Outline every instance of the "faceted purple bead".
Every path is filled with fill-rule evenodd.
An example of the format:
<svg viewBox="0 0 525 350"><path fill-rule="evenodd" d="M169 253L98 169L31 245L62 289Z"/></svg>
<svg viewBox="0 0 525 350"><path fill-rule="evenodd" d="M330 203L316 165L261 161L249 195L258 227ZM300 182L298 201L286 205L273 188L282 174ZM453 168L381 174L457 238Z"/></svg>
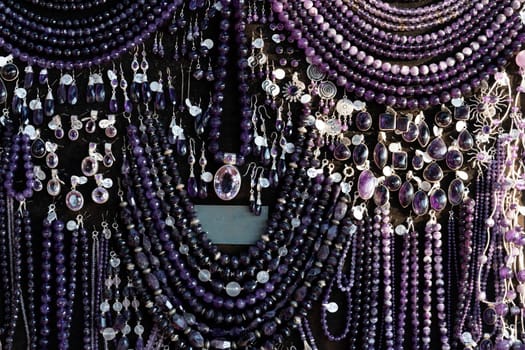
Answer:
<svg viewBox="0 0 525 350"><path fill-rule="evenodd" d="M378 142L374 148L374 152L373 156L375 165L380 169L382 169L386 166L388 159L388 150L386 146L382 143Z"/></svg>
<svg viewBox="0 0 525 350"><path fill-rule="evenodd" d="M360 111L360 112L356 114L355 124L358 130L363 131L367 131L371 128L372 124L372 119L371 114L365 111Z"/></svg>
<svg viewBox="0 0 525 350"><path fill-rule="evenodd" d="M52 95L50 91L47 95L45 100L44 101L44 113L46 117L52 117L54 114L55 109L54 108L54 100Z"/></svg>
<svg viewBox="0 0 525 350"><path fill-rule="evenodd" d="M352 157L355 165L358 166L363 166L368 158L369 151L367 146L365 144L361 143L356 146L353 151Z"/></svg>
<svg viewBox="0 0 525 350"><path fill-rule="evenodd" d="M380 185L375 188L374 195L373 194L374 203L378 206L382 206L389 202L390 197L390 193L388 189L385 185Z"/></svg>
<svg viewBox="0 0 525 350"><path fill-rule="evenodd" d="M188 340L191 345L197 348L202 348L204 345L204 339L201 333L197 331L191 331L188 336Z"/></svg>
<svg viewBox="0 0 525 350"><path fill-rule="evenodd" d="M414 197L412 203L412 208L414 212L417 216L421 216L426 214L428 212L429 208L429 199L427 195L424 191L420 190L418 190L414 195Z"/></svg>
<svg viewBox="0 0 525 350"><path fill-rule="evenodd" d="M128 113L131 113L133 109L133 105L131 101L132 100L126 99L124 102L124 111Z"/></svg>
<svg viewBox="0 0 525 350"><path fill-rule="evenodd" d="M135 345L135 350L144 350L144 342L142 337L138 337L140 338L137 338Z"/></svg>
<svg viewBox="0 0 525 350"><path fill-rule="evenodd" d="M195 177L196 176L190 176L188 180L188 184L187 188L188 194L189 196L194 198L197 197L198 193L198 190L197 181Z"/></svg>
<svg viewBox="0 0 525 350"><path fill-rule="evenodd" d="M414 187L410 182L406 181L401 186L398 194L400 203L403 208L407 208L412 202L414 195Z"/></svg>
<svg viewBox="0 0 525 350"><path fill-rule="evenodd" d="M423 174L424 179L430 182L439 182L443 177L443 171L437 162L432 162L424 169Z"/></svg>
<svg viewBox="0 0 525 350"><path fill-rule="evenodd" d="M94 84L88 84L86 90L86 103L90 104L95 102L96 100L95 92L95 88Z"/></svg>
<svg viewBox="0 0 525 350"><path fill-rule="evenodd" d="M32 116L33 123L34 125L39 126L43 124L44 118L44 114L42 108L38 108L34 110L33 111L33 118Z"/></svg>
<svg viewBox="0 0 525 350"><path fill-rule="evenodd" d="M445 159L447 151L447 147L445 143L442 138L443 137L436 137L435 139L431 141L426 150L428 155L433 159L436 160L441 160Z"/></svg>
<svg viewBox="0 0 525 350"><path fill-rule="evenodd" d="M446 207L447 203L447 196L444 190L440 188L434 190L430 196L430 204L431 208L438 212L442 210Z"/></svg>
<svg viewBox="0 0 525 350"><path fill-rule="evenodd" d="M176 330L183 331L185 331L188 326L186 321L184 317L181 315L177 313L175 313L172 317L171 322L172 320L172 324Z"/></svg>
<svg viewBox="0 0 525 350"><path fill-rule="evenodd" d="M340 221L338 220L342 220L346 215L348 209L348 205L347 203L343 201L339 201L336 206L334 212L334 219Z"/></svg>
<svg viewBox="0 0 525 350"><path fill-rule="evenodd" d="M374 175L370 170L367 169L362 171L358 179L358 191L359 195L363 200L367 200L373 197L375 188L377 184L377 179Z"/></svg>
<svg viewBox="0 0 525 350"><path fill-rule="evenodd" d="M427 123L423 120L418 126L419 131L418 140L419 144L423 147L426 147L428 143L430 140L430 130Z"/></svg>
<svg viewBox="0 0 525 350"><path fill-rule="evenodd" d="M457 179L452 180L450 184L449 183L448 194L448 198L449 202L453 205L457 205L462 204L465 187L463 182L461 179L455 178Z"/></svg>
<svg viewBox="0 0 525 350"><path fill-rule="evenodd" d="M335 148L333 152L334 158L338 160L342 161L346 160L350 158L352 154L350 150L346 145L342 143L338 143Z"/></svg>
<svg viewBox="0 0 525 350"><path fill-rule="evenodd" d="M459 133L457 142L458 146L461 151L468 151L472 149L474 145L474 139L471 134L467 129L465 129Z"/></svg>

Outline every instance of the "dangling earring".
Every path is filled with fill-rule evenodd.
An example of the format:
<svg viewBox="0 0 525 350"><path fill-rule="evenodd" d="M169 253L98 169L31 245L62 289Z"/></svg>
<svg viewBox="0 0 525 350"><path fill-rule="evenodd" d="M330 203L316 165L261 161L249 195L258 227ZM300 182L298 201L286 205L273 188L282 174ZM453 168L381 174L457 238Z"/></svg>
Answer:
<svg viewBox="0 0 525 350"><path fill-rule="evenodd" d="M103 162L104 166L109 168L110 167L112 166L115 160L115 158L113 154L111 149L112 145L111 143L105 143L104 146L105 154L103 158Z"/></svg>
<svg viewBox="0 0 525 350"><path fill-rule="evenodd" d="M105 99L105 88L102 73L100 72L95 74L94 75L94 79L95 97L95 101L98 103L103 103Z"/></svg>
<svg viewBox="0 0 525 350"><path fill-rule="evenodd" d="M133 106L130 100L127 92L128 84L123 71L122 66L121 64L120 66L120 82L119 86L123 92L124 98L124 111L127 113L131 113L133 109Z"/></svg>
<svg viewBox="0 0 525 350"><path fill-rule="evenodd" d="M87 183L87 178L83 176L75 176L75 175L71 177L71 190L67 194L65 199L67 207L71 210L76 212L82 209L84 204L84 198L82 194L75 188L79 185Z"/></svg>
<svg viewBox="0 0 525 350"><path fill-rule="evenodd" d="M29 106L32 111L33 111L32 115L32 119L33 123L35 126L39 126L43 124L44 120L44 113L42 107L42 102L41 102L38 90L37 89L37 94L35 99L31 101L30 100Z"/></svg>
<svg viewBox="0 0 525 350"><path fill-rule="evenodd" d="M199 191L198 190L198 186L197 181L195 177L194 170L194 165L196 161L195 156L195 141L191 138L190 137L189 145L190 155L189 153L188 159L188 163L190 167L190 172L187 184L187 188L188 194L191 197L197 197Z"/></svg>
<svg viewBox="0 0 525 350"><path fill-rule="evenodd" d="M85 130L86 132L91 134L95 132L96 130L96 126L97 126L96 122L98 118L98 111L94 110L92 110L89 117L83 119L83 121L86 121L85 128Z"/></svg>
<svg viewBox="0 0 525 350"><path fill-rule="evenodd" d="M59 178L57 169L52 169L51 172L51 178L48 182L46 187L48 194L54 197L58 196L59 195L61 191L61 187L64 182Z"/></svg>
<svg viewBox="0 0 525 350"><path fill-rule="evenodd" d="M45 145L46 151L49 152L46 157L46 164L48 168L53 169L57 167L59 162L59 159L57 153L56 155L56 151L58 147L56 143L50 142L46 142Z"/></svg>
<svg viewBox="0 0 525 350"><path fill-rule="evenodd" d="M141 86L143 75L138 73L140 66L137 55L138 55L138 47L134 54L131 64L131 68L133 72L133 77L130 89L130 96L131 100L135 103L139 103L141 98Z"/></svg>
<svg viewBox="0 0 525 350"><path fill-rule="evenodd" d="M142 79L141 83L142 95L142 99L144 104L148 104L151 100L152 96L147 76L147 71L149 68L149 64L146 58L146 54L145 45L143 45L142 54L142 60L140 65L142 72Z"/></svg>
<svg viewBox="0 0 525 350"><path fill-rule="evenodd" d="M68 90L67 86L71 84L73 79L71 75L66 73L67 74L62 74L60 78L59 83L59 85L57 89L57 96L58 104L65 104L67 100Z"/></svg>
<svg viewBox="0 0 525 350"><path fill-rule="evenodd" d="M33 86L34 78L34 73L31 65L27 65L24 70L25 74L24 79L24 87L25 89L29 89Z"/></svg>
<svg viewBox="0 0 525 350"><path fill-rule="evenodd" d="M163 87L162 71L159 71L159 80L157 81L153 81L150 86L151 91L155 93L154 106L157 111L161 111L165 109L166 105L166 104Z"/></svg>
<svg viewBox="0 0 525 350"><path fill-rule="evenodd" d="M171 71L170 70L168 66L167 70L167 74L168 92L168 96L173 108L175 108L177 103L176 98L176 92L175 88L172 83Z"/></svg>
<svg viewBox="0 0 525 350"><path fill-rule="evenodd" d="M75 141L78 140L79 136L79 130L81 130L83 125L81 121L79 120L77 115L72 115L71 118L71 128L68 133L68 137L71 141Z"/></svg>
<svg viewBox="0 0 525 350"><path fill-rule="evenodd" d="M31 153L33 157L38 158L42 158L46 155L46 150L45 143L40 136L40 134L39 130L36 130L34 139L31 145Z"/></svg>
<svg viewBox="0 0 525 350"><path fill-rule="evenodd" d="M109 198L109 193L107 189L112 187L113 183L112 178L103 178L103 174L96 174L95 179L97 186L92 192L91 197L93 201L98 204L103 204L107 202Z"/></svg>
<svg viewBox="0 0 525 350"><path fill-rule="evenodd" d="M88 177L94 175L98 172L99 166L98 162L104 160L100 153L96 152L97 144L93 142L89 144L89 152L88 156L83 159L81 165L81 169L83 174Z"/></svg>
<svg viewBox="0 0 525 350"><path fill-rule="evenodd" d="M105 135L109 138L114 138L117 134L117 130L115 126L114 126L116 122L115 117L115 115L109 115L108 114L107 119L103 119L99 121L99 127L105 130Z"/></svg>
<svg viewBox="0 0 525 350"><path fill-rule="evenodd" d="M76 83L76 81L74 75L74 71L73 73L72 79L71 83L68 88L67 99L68 103L71 105L76 105L78 101L78 89Z"/></svg>
<svg viewBox="0 0 525 350"><path fill-rule="evenodd" d="M44 103L44 115L47 117L52 117L54 114L54 108L55 106L53 94L52 95L52 90L48 84L48 90Z"/></svg>
<svg viewBox="0 0 525 350"><path fill-rule="evenodd" d="M118 103L116 95L116 90L119 84L118 78L116 72L114 64L113 65L113 69L108 69L107 74L107 75L109 79L111 88L112 88L112 92L111 97L109 103L109 109L111 113L117 113L118 111Z"/></svg>
<svg viewBox="0 0 525 350"><path fill-rule="evenodd" d="M48 124L49 129L54 131L54 135L56 139L62 139L64 136L64 131L62 127L61 119L60 115L56 114Z"/></svg>
<svg viewBox="0 0 525 350"><path fill-rule="evenodd" d="M159 36L158 47L158 53L159 57L163 58L165 54L164 46L163 45L162 41L163 37L163 33L161 32Z"/></svg>
<svg viewBox="0 0 525 350"><path fill-rule="evenodd" d="M42 191L43 187L42 181L44 181L46 177L45 173L39 165L35 165L33 168L34 177L33 190L37 192Z"/></svg>
<svg viewBox="0 0 525 350"><path fill-rule="evenodd" d="M206 171L207 160L205 154L205 145L203 141L201 148L201 154L199 160L199 165L201 166L201 170L199 192L199 196L202 200L203 199L207 198L208 192L208 184L212 182L213 180L213 176L210 171Z"/></svg>

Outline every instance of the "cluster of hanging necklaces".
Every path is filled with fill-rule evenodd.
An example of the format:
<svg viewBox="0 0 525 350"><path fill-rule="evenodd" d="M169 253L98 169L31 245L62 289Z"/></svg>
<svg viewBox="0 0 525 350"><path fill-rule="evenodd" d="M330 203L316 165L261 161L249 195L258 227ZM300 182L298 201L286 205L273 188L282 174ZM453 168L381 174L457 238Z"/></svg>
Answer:
<svg viewBox="0 0 525 350"><path fill-rule="evenodd" d="M525 83L525 5L523 0L488 1L232 0L93 0L87 1L7 0L0 3L0 203L0 349L254 349L416 349L525 350L525 154L525 118L521 110ZM214 228L201 223L197 205L244 203L246 217L269 215L256 241L237 250L214 243ZM223 236L238 234L235 221Z"/></svg>

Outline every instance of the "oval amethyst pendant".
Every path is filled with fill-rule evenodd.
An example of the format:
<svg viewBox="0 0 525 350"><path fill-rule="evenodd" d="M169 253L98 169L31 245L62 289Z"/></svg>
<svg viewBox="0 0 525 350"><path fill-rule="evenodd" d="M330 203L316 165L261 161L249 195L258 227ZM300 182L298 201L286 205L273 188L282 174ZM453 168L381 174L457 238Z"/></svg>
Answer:
<svg viewBox="0 0 525 350"><path fill-rule="evenodd" d="M238 170L235 166L231 165L224 165L219 168L215 174L214 179L214 189L218 197L223 200L230 200L236 197L240 191L241 185L241 176Z"/></svg>
<svg viewBox="0 0 525 350"><path fill-rule="evenodd" d="M438 212L442 210L446 207L447 203L447 196L444 190L440 188L437 189L431 193L430 198L430 204L431 208Z"/></svg>
<svg viewBox="0 0 525 350"><path fill-rule="evenodd" d="M414 186L409 182L407 181L402 184L398 194L399 198L399 202L402 207L406 208L411 204L414 197Z"/></svg>
<svg viewBox="0 0 525 350"><path fill-rule="evenodd" d="M463 201L463 197L465 188L463 181L461 179L455 178L457 179L452 180L449 186L448 191L448 198L449 202L453 205L459 205Z"/></svg>
<svg viewBox="0 0 525 350"><path fill-rule="evenodd" d="M367 200L371 198L374 194L377 183L377 179L374 175L370 170L365 170L361 172L361 173L358 179L358 191L359 195L363 200Z"/></svg>
<svg viewBox="0 0 525 350"><path fill-rule="evenodd" d="M66 196L66 204L69 209L73 211L78 211L82 209L84 203L84 199L82 194L79 191L75 190L71 190Z"/></svg>

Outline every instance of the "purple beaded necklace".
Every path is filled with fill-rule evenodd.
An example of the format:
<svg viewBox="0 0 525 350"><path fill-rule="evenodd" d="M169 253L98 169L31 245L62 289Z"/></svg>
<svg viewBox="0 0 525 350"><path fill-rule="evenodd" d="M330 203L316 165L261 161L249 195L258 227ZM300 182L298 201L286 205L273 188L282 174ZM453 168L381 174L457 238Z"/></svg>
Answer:
<svg viewBox="0 0 525 350"><path fill-rule="evenodd" d="M291 34L291 38L302 48L313 63L336 78L339 85L345 87L347 91L354 92L357 96L405 109L425 108L430 105L435 105L446 102L453 98L459 97L478 87L481 79L489 78L486 72L492 72L496 66L488 64L483 70L474 71L467 69L482 61L482 55L487 55L487 63L503 64L511 52L520 46L522 36L518 36L522 29L521 22L516 12L520 7L520 3L516 2L502 10L494 11L489 19L493 24L494 34L493 41L488 40L474 45L480 49L478 53L465 59L461 66L464 73L451 80L458 72L451 74L450 69L456 65L455 60L437 61L435 66L405 64L407 65L391 65L386 61L376 60L365 52L350 44L353 40L353 34L349 33L341 34L342 25L331 27L330 22L338 13L344 13L348 16L354 15L342 1L336 2L335 6L322 8L321 4L279 1L272 1L273 10L278 14L279 20ZM421 84L420 75L440 85L436 91L431 85ZM512 38L501 45L502 39L506 36ZM318 13L322 10L331 10L323 16ZM456 54L452 51L443 53L452 57ZM396 93L400 87L403 91L402 96ZM347 57L356 57L352 60ZM376 72L382 73L376 76Z"/></svg>

